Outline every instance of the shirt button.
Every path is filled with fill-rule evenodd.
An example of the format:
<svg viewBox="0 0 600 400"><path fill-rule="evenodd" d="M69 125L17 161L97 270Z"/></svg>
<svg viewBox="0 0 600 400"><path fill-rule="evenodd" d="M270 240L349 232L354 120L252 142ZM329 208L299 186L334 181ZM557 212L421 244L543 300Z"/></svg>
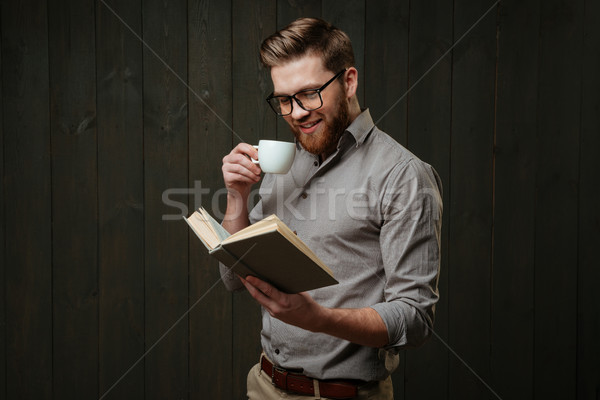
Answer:
<svg viewBox="0 0 600 400"><path fill-rule="evenodd" d="M305 193L304 191L301 195L302 200L303 199L306 199L307 197L306 191Z"/></svg>
<svg viewBox="0 0 600 400"><path fill-rule="evenodd" d="M280 350L279 349L275 349L275 354L279 355L280 354Z"/></svg>
<svg viewBox="0 0 600 400"><path fill-rule="evenodd" d="M314 161L314 166L318 166L318 161Z"/></svg>

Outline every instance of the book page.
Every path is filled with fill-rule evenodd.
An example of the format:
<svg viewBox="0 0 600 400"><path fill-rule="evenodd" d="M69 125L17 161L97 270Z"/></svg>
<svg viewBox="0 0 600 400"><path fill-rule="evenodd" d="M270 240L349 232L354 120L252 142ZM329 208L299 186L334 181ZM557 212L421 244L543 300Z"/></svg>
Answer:
<svg viewBox="0 0 600 400"><path fill-rule="evenodd" d="M274 231L277 229L277 225L272 221L265 219L260 221L243 229L228 237L223 243L230 243L236 241L243 240L247 238L255 236L265 232Z"/></svg>
<svg viewBox="0 0 600 400"><path fill-rule="evenodd" d="M230 233L219 224L205 209L201 207L199 211L204 217L211 225L213 229L213 230L218 237L220 242L226 239L230 236Z"/></svg>
<svg viewBox="0 0 600 400"><path fill-rule="evenodd" d="M218 236L215 232L210 222L206 218L196 211L188 218L186 220L192 229L201 240L206 244L209 249L213 249L220 244L220 240Z"/></svg>

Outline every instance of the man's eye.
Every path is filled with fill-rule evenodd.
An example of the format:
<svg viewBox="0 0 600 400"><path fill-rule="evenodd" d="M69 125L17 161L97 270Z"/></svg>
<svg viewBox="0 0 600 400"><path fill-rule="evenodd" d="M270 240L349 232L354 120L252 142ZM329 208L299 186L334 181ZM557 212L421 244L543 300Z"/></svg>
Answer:
<svg viewBox="0 0 600 400"><path fill-rule="evenodd" d="M302 92L296 95L296 97L300 98L301 101L309 101L318 98L318 93L315 91L305 91L307 92Z"/></svg>
<svg viewBox="0 0 600 400"><path fill-rule="evenodd" d="M290 100L288 97L280 97L279 99L279 103L282 105L286 105L289 104Z"/></svg>

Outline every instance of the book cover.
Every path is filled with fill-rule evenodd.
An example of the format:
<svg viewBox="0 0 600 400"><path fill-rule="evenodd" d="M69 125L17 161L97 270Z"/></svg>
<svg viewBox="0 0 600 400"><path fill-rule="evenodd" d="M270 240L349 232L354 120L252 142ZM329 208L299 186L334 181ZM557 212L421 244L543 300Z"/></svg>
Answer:
<svg viewBox="0 0 600 400"><path fill-rule="evenodd" d="M220 262L229 267L237 274L243 277L250 275L258 277L287 293L297 293L339 283L335 279L330 269L276 216L272 215L231 235L203 209L201 208L189 217L184 219L206 247L210 254L217 258Z"/></svg>

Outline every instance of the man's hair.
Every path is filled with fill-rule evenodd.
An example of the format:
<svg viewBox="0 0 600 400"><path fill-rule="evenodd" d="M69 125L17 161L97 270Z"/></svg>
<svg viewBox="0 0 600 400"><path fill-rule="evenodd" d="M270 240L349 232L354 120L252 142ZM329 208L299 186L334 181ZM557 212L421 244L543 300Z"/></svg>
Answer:
<svg viewBox="0 0 600 400"><path fill-rule="evenodd" d="M300 18L275 33L263 41L260 51L260 56L262 64L269 69L307 55L320 55L326 68L335 73L345 68L354 66L354 55L350 39L347 34L325 21L317 18Z"/></svg>

